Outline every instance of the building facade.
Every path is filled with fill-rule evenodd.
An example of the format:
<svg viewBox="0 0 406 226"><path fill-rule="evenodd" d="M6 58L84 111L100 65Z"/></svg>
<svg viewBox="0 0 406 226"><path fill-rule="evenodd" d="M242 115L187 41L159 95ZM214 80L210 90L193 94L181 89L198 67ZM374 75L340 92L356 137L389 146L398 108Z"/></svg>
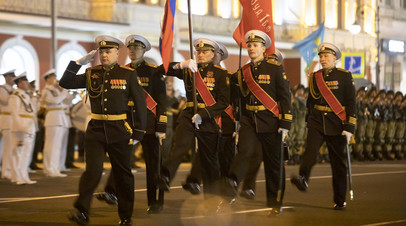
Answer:
<svg viewBox="0 0 406 226"><path fill-rule="evenodd" d="M17 74L27 70L29 80L36 80L37 87L42 88L44 81L39 77L51 68L54 62L57 72L57 77L61 76L68 62L79 58L96 47L93 40L97 35L108 34L124 40L128 34L137 34L145 36L154 47L145 55L151 63L158 64L162 63L158 47L160 32L160 26L165 0L0 0L0 72L15 68ZM350 54L361 54L363 62L361 74L356 78L374 83L378 81L381 88L405 91L405 59L405 52L390 52L382 44L394 40L405 43L406 31L398 27L405 26L406 5L404 0L341 0L272 0L275 38L275 45L284 55L284 68L292 86L300 83L307 85L306 65L297 51L292 49L293 45L317 29L319 24L324 21L326 27L324 41L335 43L344 52ZM239 47L231 37L240 20L242 12L239 0L191 0L193 28L193 39L201 37L209 37L226 45L230 54L229 58L223 62L222 66L233 72L238 69L239 59ZM187 12L187 0L178 0L174 30L173 61L179 61L190 58ZM355 35L349 31L356 20L361 24L361 32ZM123 64L129 62L125 50L122 50L119 62ZM54 26L52 24L52 1L54 1L56 18ZM242 51L242 65L249 60L246 51ZM56 40L56 51L52 53L53 40ZM53 27L55 28L55 39L51 39ZM4 79L0 77L0 84L4 83ZM378 50L378 39L381 46ZM314 69L321 68L317 64Z"/></svg>

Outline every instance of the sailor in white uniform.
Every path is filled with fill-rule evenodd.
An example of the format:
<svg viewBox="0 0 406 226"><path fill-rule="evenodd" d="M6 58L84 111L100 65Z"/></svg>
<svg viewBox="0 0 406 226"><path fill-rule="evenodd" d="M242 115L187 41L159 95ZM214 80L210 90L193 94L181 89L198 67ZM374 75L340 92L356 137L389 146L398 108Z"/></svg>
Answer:
<svg viewBox="0 0 406 226"><path fill-rule="evenodd" d="M68 137L68 131L71 126L71 122L69 117L66 112L66 105L64 101L69 95L68 91L60 87L56 79L55 69L52 69L43 75L46 84L41 96L42 102L46 107L46 113L44 125L45 127L45 140L43 152L44 156L43 160L44 166L44 174L51 177L66 177L67 175L60 172L66 168L60 166L65 164L67 143Z"/></svg>
<svg viewBox="0 0 406 226"><path fill-rule="evenodd" d="M0 125L1 141L2 139L0 150L0 162L2 162L1 178L7 179L11 179L11 164L12 150L10 134L11 115L8 106L8 101L11 94L14 89L13 89L15 74L15 68L2 74L5 80L5 84L1 85L0 88Z"/></svg>
<svg viewBox="0 0 406 226"><path fill-rule="evenodd" d="M15 77L14 81L18 88L11 93L8 104L12 120L10 129L11 131L11 141L13 146L12 151L12 163L11 180L19 185L26 184L34 184L37 182L29 179L28 169L31 159L37 126L37 121L36 116L37 110L32 102L31 98L27 91L28 91L30 86L25 73Z"/></svg>

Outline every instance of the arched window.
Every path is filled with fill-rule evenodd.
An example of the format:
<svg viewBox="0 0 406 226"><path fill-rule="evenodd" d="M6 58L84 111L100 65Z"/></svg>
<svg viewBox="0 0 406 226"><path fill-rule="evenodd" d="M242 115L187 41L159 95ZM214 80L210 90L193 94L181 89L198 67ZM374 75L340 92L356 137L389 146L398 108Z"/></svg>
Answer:
<svg viewBox="0 0 406 226"><path fill-rule="evenodd" d="M25 71L27 74L28 81L37 80L39 72L38 57L35 50L31 44L27 41L23 40L22 36L18 36L8 40L4 42L0 49L0 64L1 72L7 71L12 69L16 69L15 73L17 76ZM4 78L5 77L1 76L0 84L4 84Z"/></svg>
<svg viewBox="0 0 406 226"><path fill-rule="evenodd" d="M208 12L208 0L201 0L197 1L191 1L191 8L192 14L201 15L206 15ZM188 13L188 9L187 0L178 0L178 9L183 13Z"/></svg>
<svg viewBox="0 0 406 226"><path fill-rule="evenodd" d="M56 72L58 81L62 76L68 65L70 61L79 59L88 53L87 52L81 45L80 45L76 42L72 41L72 42L66 44L61 47L57 52L56 59L57 57ZM89 65L82 66L78 73L84 73L86 69L86 68L91 66L91 64L87 64Z"/></svg>

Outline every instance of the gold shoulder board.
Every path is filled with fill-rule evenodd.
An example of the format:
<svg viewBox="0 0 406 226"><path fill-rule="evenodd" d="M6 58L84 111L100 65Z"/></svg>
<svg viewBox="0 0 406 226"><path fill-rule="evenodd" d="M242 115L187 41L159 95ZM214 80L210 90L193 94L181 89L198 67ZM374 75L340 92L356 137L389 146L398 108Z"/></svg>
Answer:
<svg viewBox="0 0 406 226"><path fill-rule="evenodd" d="M96 65L98 66L94 66L87 69L93 69L98 70L102 69L102 65Z"/></svg>
<svg viewBox="0 0 406 226"><path fill-rule="evenodd" d="M224 71L225 71L227 70L222 67L218 65L214 65L214 67L218 68Z"/></svg>
<svg viewBox="0 0 406 226"><path fill-rule="evenodd" d="M146 63L146 65L154 68L157 68L158 66L154 64Z"/></svg>
<svg viewBox="0 0 406 226"><path fill-rule="evenodd" d="M136 70L132 68L125 65L120 65L121 68L126 69L132 71Z"/></svg>
<svg viewBox="0 0 406 226"><path fill-rule="evenodd" d="M267 60L267 64L268 63L275 65L280 66L280 63L279 63L272 59L268 59L270 60Z"/></svg>
<svg viewBox="0 0 406 226"><path fill-rule="evenodd" d="M342 71L347 73L351 72L349 71L341 68L337 68L337 70Z"/></svg>

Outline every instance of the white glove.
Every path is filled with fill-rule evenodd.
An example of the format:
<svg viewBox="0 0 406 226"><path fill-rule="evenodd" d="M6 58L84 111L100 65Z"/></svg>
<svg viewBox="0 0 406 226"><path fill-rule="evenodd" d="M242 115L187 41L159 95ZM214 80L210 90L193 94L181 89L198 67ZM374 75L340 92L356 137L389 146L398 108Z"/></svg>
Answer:
<svg viewBox="0 0 406 226"><path fill-rule="evenodd" d="M197 66L196 62L192 59L188 59L190 60L183 61L178 63L173 66L173 69L182 69L189 68L193 73L197 71Z"/></svg>
<svg viewBox="0 0 406 226"><path fill-rule="evenodd" d="M199 126L202 122L202 119L200 115L199 114L195 114L192 118L192 123L194 123L197 130L198 128L199 130Z"/></svg>
<svg viewBox="0 0 406 226"><path fill-rule="evenodd" d="M347 138L346 139L348 145L350 143L350 139L352 135L353 134L347 131L343 130L342 135L343 135Z"/></svg>
<svg viewBox="0 0 406 226"><path fill-rule="evenodd" d="M81 65L85 65L89 63L93 60L94 55L96 54L97 50L93 50L91 51L87 54L81 58L76 61L76 64Z"/></svg>
<svg viewBox="0 0 406 226"><path fill-rule="evenodd" d="M137 140L133 139L133 141L132 145L135 145L140 142Z"/></svg>
<svg viewBox="0 0 406 226"><path fill-rule="evenodd" d="M278 133L281 133L282 137L282 141L285 141L285 139L289 131L289 130L283 128L279 128L278 131Z"/></svg>
<svg viewBox="0 0 406 226"><path fill-rule="evenodd" d="M166 134L161 132L155 132L155 135L159 140L160 145L162 145L162 140L166 138Z"/></svg>

